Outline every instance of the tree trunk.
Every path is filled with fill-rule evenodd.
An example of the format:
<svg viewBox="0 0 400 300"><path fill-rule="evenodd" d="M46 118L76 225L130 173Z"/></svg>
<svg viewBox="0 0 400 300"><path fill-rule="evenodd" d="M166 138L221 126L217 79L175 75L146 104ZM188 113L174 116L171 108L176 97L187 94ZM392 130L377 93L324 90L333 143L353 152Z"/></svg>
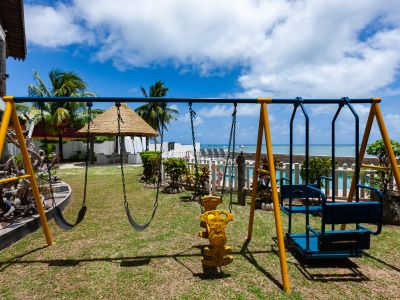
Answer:
<svg viewBox="0 0 400 300"><path fill-rule="evenodd" d="M149 151L149 137L146 137L146 151Z"/></svg>
<svg viewBox="0 0 400 300"><path fill-rule="evenodd" d="M155 148L154 151L157 151L157 139L155 136L154 141Z"/></svg>
<svg viewBox="0 0 400 300"><path fill-rule="evenodd" d="M400 197L399 192L395 191L387 191L387 192L384 199L383 206L383 223L385 224L400 225Z"/></svg>
<svg viewBox="0 0 400 300"><path fill-rule="evenodd" d="M61 133L59 133L58 138L59 152L60 162L63 162L64 161L63 150L63 139Z"/></svg>

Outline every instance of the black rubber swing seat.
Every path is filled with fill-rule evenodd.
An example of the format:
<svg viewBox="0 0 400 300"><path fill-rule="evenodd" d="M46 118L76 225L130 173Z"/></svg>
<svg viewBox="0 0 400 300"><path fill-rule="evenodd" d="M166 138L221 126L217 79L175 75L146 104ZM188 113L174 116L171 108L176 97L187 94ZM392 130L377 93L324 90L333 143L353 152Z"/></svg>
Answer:
<svg viewBox="0 0 400 300"><path fill-rule="evenodd" d="M156 209L154 209L152 215L150 219L147 223L143 224L140 224L136 222L133 218L131 214L128 206L126 205L125 207L125 211L129 222L131 226L135 229L139 231L142 231L146 229L151 223L155 215L156 211Z"/></svg>
<svg viewBox="0 0 400 300"><path fill-rule="evenodd" d="M82 206L79 212L76 220L75 223L69 223L65 218L62 213L62 211L60 207L56 206L53 208L52 214L55 222L62 230L70 230L72 229L80 223L81 223L85 216L87 209L86 205Z"/></svg>

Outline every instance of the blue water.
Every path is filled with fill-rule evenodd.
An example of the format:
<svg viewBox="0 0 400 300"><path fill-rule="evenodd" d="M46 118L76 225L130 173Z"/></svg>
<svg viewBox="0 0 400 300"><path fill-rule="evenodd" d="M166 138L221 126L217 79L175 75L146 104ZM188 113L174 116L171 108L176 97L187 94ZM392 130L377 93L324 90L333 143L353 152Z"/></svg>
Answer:
<svg viewBox="0 0 400 300"><path fill-rule="evenodd" d="M331 156L332 149L330 144L314 144L310 146L310 155L319 156ZM355 149L354 145L340 144L342 145L336 145L335 152L336 157L355 157ZM273 146L273 154L289 154L289 145L285 144L277 144ZM256 153L256 145L237 145L235 151L236 152L242 151L246 153ZM201 144L201 149L210 148L224 148L227 150L228 145L222 144ZM305 145L294 145L293 150L293 154L304 155L305 153ZM262 146L262 153L266 153L265 146ZM365 157L374 157L369 155L365 154Z"/></svg>
<svg viewBox="0 0 400 300"><path fill-rule="evenodd" d="M337 183L338 189L343 189L343 174L339 173L338 176L338 181ZM282 173L280 170L276 170L276 179L280 181L281 175L281 173L284 178L286 178L286 173L284 170ZM352 175L347 175L346 181L347 183L347 189L349 189L351 185L352 177ZM224 167L220 166L219 170L221 173L216 174L218 180L221 180L224 168ZM226 178L226 183L230 182L229 181L229 176L230 168L228 168ZM253 169L249 169L249 175L251 181L253 177ZM293 185L295 182L295 172L296 171L292 170L292 175ZM302 184L302 178L299 173L299 184ZM331 189L332 187L332 182L329 182L329 185ZM326 181L321 182L324 186L326 185Z"/></svg>

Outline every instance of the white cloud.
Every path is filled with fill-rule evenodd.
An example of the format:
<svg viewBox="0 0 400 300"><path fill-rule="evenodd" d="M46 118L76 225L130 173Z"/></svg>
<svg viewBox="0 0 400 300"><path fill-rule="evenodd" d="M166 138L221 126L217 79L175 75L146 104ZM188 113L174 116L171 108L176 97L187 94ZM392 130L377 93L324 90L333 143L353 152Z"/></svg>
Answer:
<svg viewBox="0 0 400 300"><path fill-rule="evenodd" d="M170 110L171 109L173 109L179 112L178 113L180 112L179 106L176 104L171 104L173 105L169 105Z"/></svg>
<svg viewBox="0 0 400 300"><path fill-rule="evenodd" d="M385 120L386 124L385 124L387 128L390 128L389 136L398 140L400 137L400 114L389 114L385 116Z"/></svg>
<svg viewBox="0 0 400 300"><path fill-rule="evenodd" d="M79 44L91 41L92 34L88 32L81 26L74 21L76 17L70 7L68 7L63 4L59 4L55 7L38 5L25 5L26 33L28 41L38 45L49 47L53 47L64 46L74 44Z"/></svg>
<svg viewBox="0 0 400 300"><path fill-rule="evenodd" d="M186 126L186 125L190 126L191 124L190 118L190 114L188 113L184 113L186 114L182 114L178 115L176 122L182 123L182 124ZM204 122L203 118L201 116L197 115L196 116L193 121L194 126L198 126Z"/></svg>
<svg viewBox="0 0 400 300"><path fill-rule="evenodd" d="M227 105L215 105L211 107L205 107L198 111L198 114L206 118L219 117L223 116L227 116L232 115L233 110L233 106L231 107L230 107Z"/></svg>
<svg viewBox="0 0 400 300"><path fill-rule="evenodd" d="M226 0L200 1L158 0L148 1L120 0L117 5L115 0L73 0L71 5L58 4L53 7L26 5L27 38L30 43L47 47L55 47L64 45L92 43L96 50L95 59L102 61L111 61L120 69L170 64L181 70L194 70L203 75L229 70L233 67L242 67L242 73L237 80L243 89L242 95L254 96L309 97L372 97L381 91L393 93L389 86L395 81L400 64L400 6L396 0L377 1L373 0L306 0L302 1L266 0L246 0L234 1Z"/></svg>
<svg viewBox="0 0 400 300"><path fill-rule="evenodd" d="M233 104L231 105L222 105L218 104L211 107L205 107L200 110L199 110L198 114L204 117L220 117L231 116L233 112ZM260 111L260 106L255 104L238 104L237 109L237 116L258 116Z"/></svg>

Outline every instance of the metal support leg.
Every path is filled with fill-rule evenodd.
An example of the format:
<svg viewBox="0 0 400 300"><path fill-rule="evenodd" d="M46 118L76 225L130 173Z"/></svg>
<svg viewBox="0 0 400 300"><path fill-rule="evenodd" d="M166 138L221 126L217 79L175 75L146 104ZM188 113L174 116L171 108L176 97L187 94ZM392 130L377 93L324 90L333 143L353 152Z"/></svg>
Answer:
<svg viewBox="0 0 400 300"><path fill-rule="evenodd" d="M268 111L267 106L264 102L261 106L262 110L262 120L264 125L266 145L267 147L267 153L270 178L271 181L272 197L274 208L274 212L275 222L278 244L280 261L281 267L281 271L283 286L285 292L290 293L290 286L286 259L286 255L283 234L279 203L277 188L273 155L272 148L272 144L269 124L268 115Z"/></svg>
<svg viewBox="0 0 400 300"><path fill-rule="evenodd" d="M31 188L33 193L40 220L44 233L48 246L52 246L52 240L45 213L44 209L42 205L40 194L37 184L35 174L33 170L31 162L27 148L25 139L20 124L15 106L12 97L3 97L5 102L12 107L11 118L17 137L20 149L23 159L27 175L30 175Z"/></svg>
<svg viewBox="0 0 400 300"><path fill-rule="evenodd" d="M253 231L254 215L256 200L257 195L258 179L258 173L257 171L259 167L261 156L262 139L263 129L263 120L262 107L261 105L259 122L258 135L257 141L256 156L253 174L252 191L252 195L250 211L247 240L251 240Z"/></svg>

